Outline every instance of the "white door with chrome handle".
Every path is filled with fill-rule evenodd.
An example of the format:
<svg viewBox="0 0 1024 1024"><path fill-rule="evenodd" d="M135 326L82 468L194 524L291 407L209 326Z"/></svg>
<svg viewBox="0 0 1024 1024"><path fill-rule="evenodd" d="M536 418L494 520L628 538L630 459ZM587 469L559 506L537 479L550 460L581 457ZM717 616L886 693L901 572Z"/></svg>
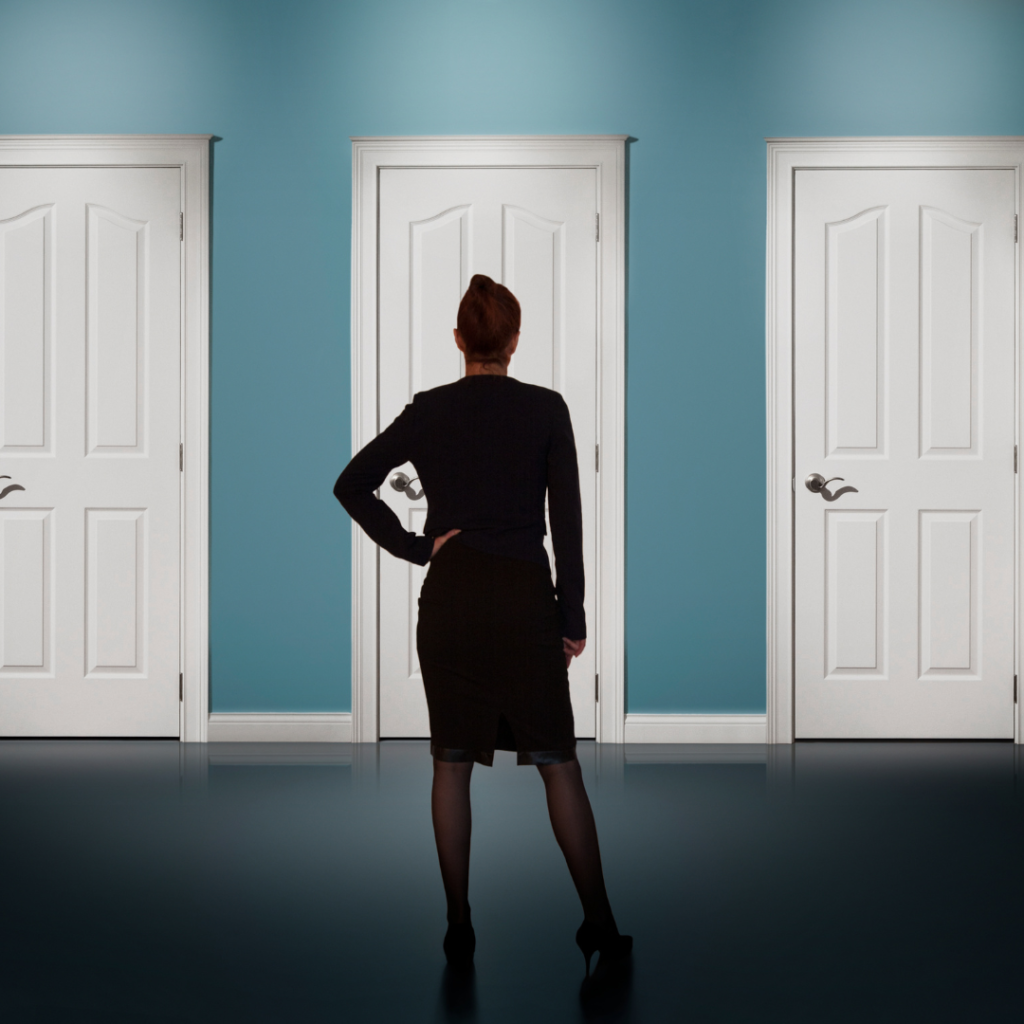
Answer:
<svg viewBox="0 0 1024 1024"><path fill-rule="evenodd" d="M0 736L121 736L176 737L179 733L181 346L181 170L173 167L0 167Z"/></svg>
<svg viewBox="0 0 1024 1024"><path fill-rule="evenodd" d="M795 737L800 738L1009 738L1013 737L1015 441L1015 181L1012 169L817 169L796 171L794 265Z"/></svg>
<svg viewBox="0 0 1024 1024"><path fill-rule="evenodd" d="M595 596L597 580L597 468L595 464L597 417L597 177L593 168L384 168L380 176L379 237L379 427L386 428L417 392L460 379L463 362L452 335L460 299L473 273L484 273L508 285L520 300L523 314L521 341L508 371L514 378L560 391L570 408L579 458L587 586L586 609L591 642L568 671L577 736L594 737L596 728ZM429 723L415 646L418 594L427 569L381 554L379 558L379 728L381 737L428 737ZM392 473L379 493L409 530L422 533L428 506L414 467L405 464Z"/></svg>

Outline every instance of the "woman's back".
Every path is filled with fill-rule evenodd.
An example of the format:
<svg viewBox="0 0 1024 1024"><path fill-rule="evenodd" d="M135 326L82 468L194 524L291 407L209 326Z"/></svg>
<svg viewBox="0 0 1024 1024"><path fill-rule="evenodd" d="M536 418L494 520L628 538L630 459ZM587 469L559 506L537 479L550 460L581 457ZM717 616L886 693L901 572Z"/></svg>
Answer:
<svg viewBox="0 0 1024 1024"><path fill-rule="evenodd" d="M566 637L584 638L582 531L577 460L571 422L565 402L558 393L501 375L479 374L418 394L400 416L353 459L334 486L337 498L375 541L394 555L423 565L429 560L433 537L458 528L461 542L483 551L549 565L544 547L546 492L557 571L557 591ZM429 503L423 538L406 531L392 511L373 495L392 468L412 461Z"/></svg>

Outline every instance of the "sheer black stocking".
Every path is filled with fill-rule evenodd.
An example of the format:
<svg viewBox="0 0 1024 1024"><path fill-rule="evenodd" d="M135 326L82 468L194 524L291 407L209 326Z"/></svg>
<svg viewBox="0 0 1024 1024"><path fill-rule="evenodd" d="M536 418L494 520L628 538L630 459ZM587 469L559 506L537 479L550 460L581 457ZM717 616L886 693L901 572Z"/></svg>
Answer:
<svg viewBox="0 0 1024 1024"><path fill-rule="evenodd" d="M442 879L447 901L447 919L450 924L470 922L468 894L471 827L470 783L473 762L443 762L435 759L431 803L433 825Z"/></svg>
<svg viewBox="0 0 1024 1024"><path fill-rule="evenodd" d="M568 762L538 766L546 791L549 814L555 837L562 851L582 904L586 921L599 926L615 925L604 882L596 827L591 806L585 788L579 763L576 759Z"/></svg>
<svg viewBox="0 0 1024 1024"><path fill-rule="evenodd" d="M582 904L586 920L594 925L614 927L614 921L605 886L595 821L577 760L564 763L538 766L545 787L550 818L555 837L562 851ZM473 762L446 762L435 760L431 804L436 845L447 902L448 923L470 922L468 895L471 826L470 784Z"/></svg>

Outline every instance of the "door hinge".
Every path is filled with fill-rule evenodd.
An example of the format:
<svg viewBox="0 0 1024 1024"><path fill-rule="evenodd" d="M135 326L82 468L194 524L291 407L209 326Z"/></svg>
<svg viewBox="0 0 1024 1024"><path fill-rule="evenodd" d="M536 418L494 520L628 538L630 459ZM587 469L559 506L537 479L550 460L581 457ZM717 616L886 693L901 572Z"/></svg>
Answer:
<svg viewBox="0 0 1024 1024"><path fill-rule="evenodd" d="M1015 243L1018 242L1018 216L1019 215L1015 214L1014 219L1014 239Z"/></svg>
<svg viewBox="0 0 1024 1024"><path fill-rule="evenodd" d="M181 212L179 216L179 241L183 241L183 212Z"/></svg>
<svg viewBox="0 0 1024 1024"><path fill-rule="evenodd" d="M595 240L599 242L600 240L600 214L596 212L595 217Z"/></svg>
<svg viewBox="0 0 1024 1024"><path fill-rule="evenodd" d="M179 472L183 472L183 442L179 444Z"/></svg>
<svg viewBox="0 0 1024 1024"><path fill-rule="evenodd" d="M1017 473L1018 471L1018 447L1016 444L1014 447L1014 472Z"/></svg>
<svg viewBox="0 0 1024 1024"><path fill-rule="evenodd" d="M600 460L599 449L600 447L598 443L595 447L595 472L600 472Z"/></svg>
<svg viewBox="0 0 1024 1024"><path fill-rule="evenodd" d="M183 673L179 673L179 702L183 702Z"/></svg>
<svg viewBox="0 0 1024 1024"><path fill-rule="evenodd" d="M1014 676L1014 682L1013 703L1017 705L1017 682L1018 678L1016 674Z"/></svg>
<svg viewBox="0 0 1024 1024"><path fill-rule="evenodd" d="M595 674L595 702L599 702L599 674Z"/></svg>
<svg viewBox="0 0 1024 1024"><path fill-rule="evenodd" d="M795 477L791 479L791 484L793 492L795 493L796 488L795 486L796 482Z"/></svg>

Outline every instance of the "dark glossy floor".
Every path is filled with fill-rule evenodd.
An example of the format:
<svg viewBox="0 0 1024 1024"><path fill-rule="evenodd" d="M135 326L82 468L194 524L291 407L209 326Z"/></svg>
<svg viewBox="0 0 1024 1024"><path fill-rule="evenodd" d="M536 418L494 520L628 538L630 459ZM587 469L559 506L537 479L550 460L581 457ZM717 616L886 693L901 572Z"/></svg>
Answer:
<svg viewBox="0 0 1024 1024"><path fill-rule="evenodd" d="M572 941L581 913L546 820L541 783L533 769L515 767L510 755L474 774L474 861L471 897L479 942L474 976L449 977L443 961L444 903L432 846L428 806L430 763L425 742L368 746L182 746L169 742L0 741L0 877L4 882L0 936L0 1019L9 1024L31 1021L460 1022L690 1021L701 1022L990 1021L1019 1019L1024 982L1024 762L1008 743L800 744L792 748L580 747L601 834L609 886L621 927L637 937L632 971L604 972L582 988L583 962Z"/></svg>

